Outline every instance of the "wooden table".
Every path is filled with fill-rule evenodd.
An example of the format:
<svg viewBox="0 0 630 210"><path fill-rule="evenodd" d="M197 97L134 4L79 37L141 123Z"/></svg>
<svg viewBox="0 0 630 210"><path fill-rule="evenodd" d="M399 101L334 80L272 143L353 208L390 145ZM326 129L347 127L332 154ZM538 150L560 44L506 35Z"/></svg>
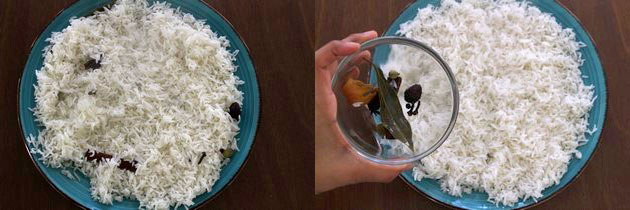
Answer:
<svg viewBox="0 0 630 210"><path fill-rule="evenodd" d="M603 209L630 208L630 128L630 94L630 30L630 1L620 0L558 0L576 15L594 40L605 71L608 95L608 103L606 120L599 146L586 168L578 178L564 190L551 199L537 206L542 209ZM389 25L405 8L412 0L317 0L315 16L317 37L315 43L317 49L330 40L343 38L348 34L375 29L380 33L385 31ZM399 178L388 184L378 184L368 183L344 187L315 196L315 209L430 209L445 208L418 194Z"/></svg>
<svg viewBox="0 0 630 210"><path fill-rule="evenodd" d="M261 112L256 140L249 160L233 183L215 199L207 203L203 208L222 209L242 208L252 209L261 207L279 209L289 208L293 209L312 203L313 151L313 84L311 74L313 63L313 19L314 2L284 0L255 2L250 0L213 0L208 2L230 21L248 46L254 61L261 92ZM32 42L60 10L72 4L73 0L40 1L36 0L0 1L0 139L2 143L0 147L0 209L67 209L78 208L71 201L53 189L40 174L31 161L25 149L18 125L16 100L18 79L21 75Z"/></svg>

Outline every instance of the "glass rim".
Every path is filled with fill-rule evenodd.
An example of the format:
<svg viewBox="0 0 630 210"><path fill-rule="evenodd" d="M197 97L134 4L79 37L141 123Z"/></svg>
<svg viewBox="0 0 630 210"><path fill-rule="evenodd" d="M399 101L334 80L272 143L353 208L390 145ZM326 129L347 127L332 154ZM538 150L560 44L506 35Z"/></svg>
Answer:
<svg viewBox="0 0 630 210"><path fill-rule="evenodd" d="M336 71L332 79L331 88L334 88L334 85L340 81L340 70L346 67L351 59L363 51L379 45L391 45L396 44L410 46L422 50L433 57L438 63L447 76L451 89L451 94L453 102L450 122L439 140L433 144L430 148L421 153L408 158L392 159L384 159L369 153L363 150L360 145L349 139L350 137L345 130L340 127L341 132L346 142L351 145L352 150L360 156L373 162L380 164L393 165L397 165L409 163L417 161L427 156L436 150L446 141L453 129L457 119L459 110L459 94L454 74L448 65L438 53L426 44L412 39L398 36L383 36L367 41L362 44L357 52L343 58L337 67Z"/></svg>

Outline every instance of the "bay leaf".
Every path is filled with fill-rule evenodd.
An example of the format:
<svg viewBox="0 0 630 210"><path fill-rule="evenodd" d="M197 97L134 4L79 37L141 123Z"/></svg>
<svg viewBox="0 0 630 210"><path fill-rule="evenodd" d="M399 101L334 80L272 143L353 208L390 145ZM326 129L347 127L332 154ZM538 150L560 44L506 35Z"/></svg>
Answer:
<svg viewBox="0 0 630 210"><path fill-rule="evenodd" d="M384 127L397 139L405 143L407 143L412 151L414 147L413 144L411 127L404 114L397 95L397 91L390 85L386 79L382 70L374 64L367 60L373 67L376 73L379 92L380 108L381 121Z"/></svg>

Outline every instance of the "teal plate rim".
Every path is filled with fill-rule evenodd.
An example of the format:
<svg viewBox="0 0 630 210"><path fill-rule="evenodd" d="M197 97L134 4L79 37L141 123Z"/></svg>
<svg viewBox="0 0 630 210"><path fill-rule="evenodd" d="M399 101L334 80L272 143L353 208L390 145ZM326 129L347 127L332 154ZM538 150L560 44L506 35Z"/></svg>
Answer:
<svg viewBox="0 0 630 210"><path fill-rule="evenodd" d="M186 208L193 209L197 209L209 203L217 197L231 185L242 171L249 160L252 149L255 145L257 132L260 125L260 97L259 80L256 74L254 61L251 56L251 51L240 34L236 30L232 24L217 10L206 2L202 0L192 0L192 1L201 3L209 9L213 13L220 18L219 21L222 21L235 36L236 40L242 49L238 49L240 54L243 54L248 62L247 67L251 69L254 82L250 84L253 91L251 98L253 106L251 111L253 128L247 133L251 134L251 142L249 147L245 148L246 152L244 158L238 166L237 170L230 176L223 186L215 192L206 192L201 194L194 198L194 200L199 199L203 194L211 193L208 198L203 199L201 202L196 202ZM22 68L23 72L17 82L17 92L16 96L17 100L16 108L17 112L17 121L20 131L21 140L23 141L26 152L37 170L47 183L57 192L77 206L83 209L98 209L100 208L88 206L73 198L65 193L55 184L51 181L47 174L43 172L41 167L38 162L30 152L28 144L26 140L26 132L23 126L23 120L21 115L22 109L21 97L22 93L22 80L26 75L29 62L33 53L33 49L36 43L44 40L40 40L46 31L50 28L51 24L70 8L74 7L85 0L78 0L58 11L35 38L29 47L29 53ZM105 3L101 2L97 8L105 6L113 0L105 0ZM108 205L109 208L114 208L117 206L116 205ZM151 2L164 0L146 0ZM229 41L233 46L234 39ZM181 205L178 209L182 209ZM173 209L172 205L170 208Z"/></svg>
<svg viewBox="0 0 630 210"><path fill-rule="evenodd" d="M597 93L597 88L601 92L595 95L597 98L594 103L602 107L595 115L601 119L596 122L597 130L592 134L590 139L595 141L595 145L591 146L588 156L583 154L582 159L586 159L582 164L578 163L580 168L567 182L553 185L545 189L546 191L555 186L560 187L547 195L543 195L541 199L534 201L530 198L526 200L519 199L519 203L525 202L525 205L513 207L501 205L496 206L493 204L489 209L525 209L534 207L549 200L563 191L580 176L596 152L600 144L600 137L605 125L605 120L607 112L608 101L607 83L605 82L606 74L601 63L599 56L599 51L591 35L583 27L579 18L564 5L555 0L551 1L539 1L533 0L542 4L546 4L568 14L568 18L572 18L575 24L570 26L576 34L577 39L580 35L584 36L582 42L586 43L586 48L592 48L593 64L596 73L601 73L601 78L597 78L598 82L602 84L600 88L596 86L593 91ZM420 187L420 182L415 180L413 176L413 172L411 170L401 173L399 176L410 188L432 201L446 207L451 208L460 209L471 208L468 206L458 205L432 196ZM389 25L385 32L380 36L400 36L396 33L400 24L409 20L402 18L410 12L412 18L416 16L417 12L415 9L420 9L425 7L414 7L422 2L429 2L426 4L431 4L437 0L414 0L407 5ZM564 179L568 174L568 169L563 176ZM571 158L569 164L576 159ZM557 14L551 14L555 19ZM562 24L564 29L568 26ZM532 5L539 8L541 8L537 5ZM531 2L532 0L524 0ZM429 180L435 181L433 178Z"/></svg>

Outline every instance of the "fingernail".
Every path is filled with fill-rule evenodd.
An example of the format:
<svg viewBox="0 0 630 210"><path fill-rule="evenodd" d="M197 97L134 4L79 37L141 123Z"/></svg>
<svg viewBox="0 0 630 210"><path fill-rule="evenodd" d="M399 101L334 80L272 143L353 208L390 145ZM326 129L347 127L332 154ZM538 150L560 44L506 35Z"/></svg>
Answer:
<svg viewBox="0 0 630 210"><path fill-rule="evenodd" d="M373 30L369 30L371 31L364 32L363 35L368 36L366 35L370 35L377 32Z"/></svg>

